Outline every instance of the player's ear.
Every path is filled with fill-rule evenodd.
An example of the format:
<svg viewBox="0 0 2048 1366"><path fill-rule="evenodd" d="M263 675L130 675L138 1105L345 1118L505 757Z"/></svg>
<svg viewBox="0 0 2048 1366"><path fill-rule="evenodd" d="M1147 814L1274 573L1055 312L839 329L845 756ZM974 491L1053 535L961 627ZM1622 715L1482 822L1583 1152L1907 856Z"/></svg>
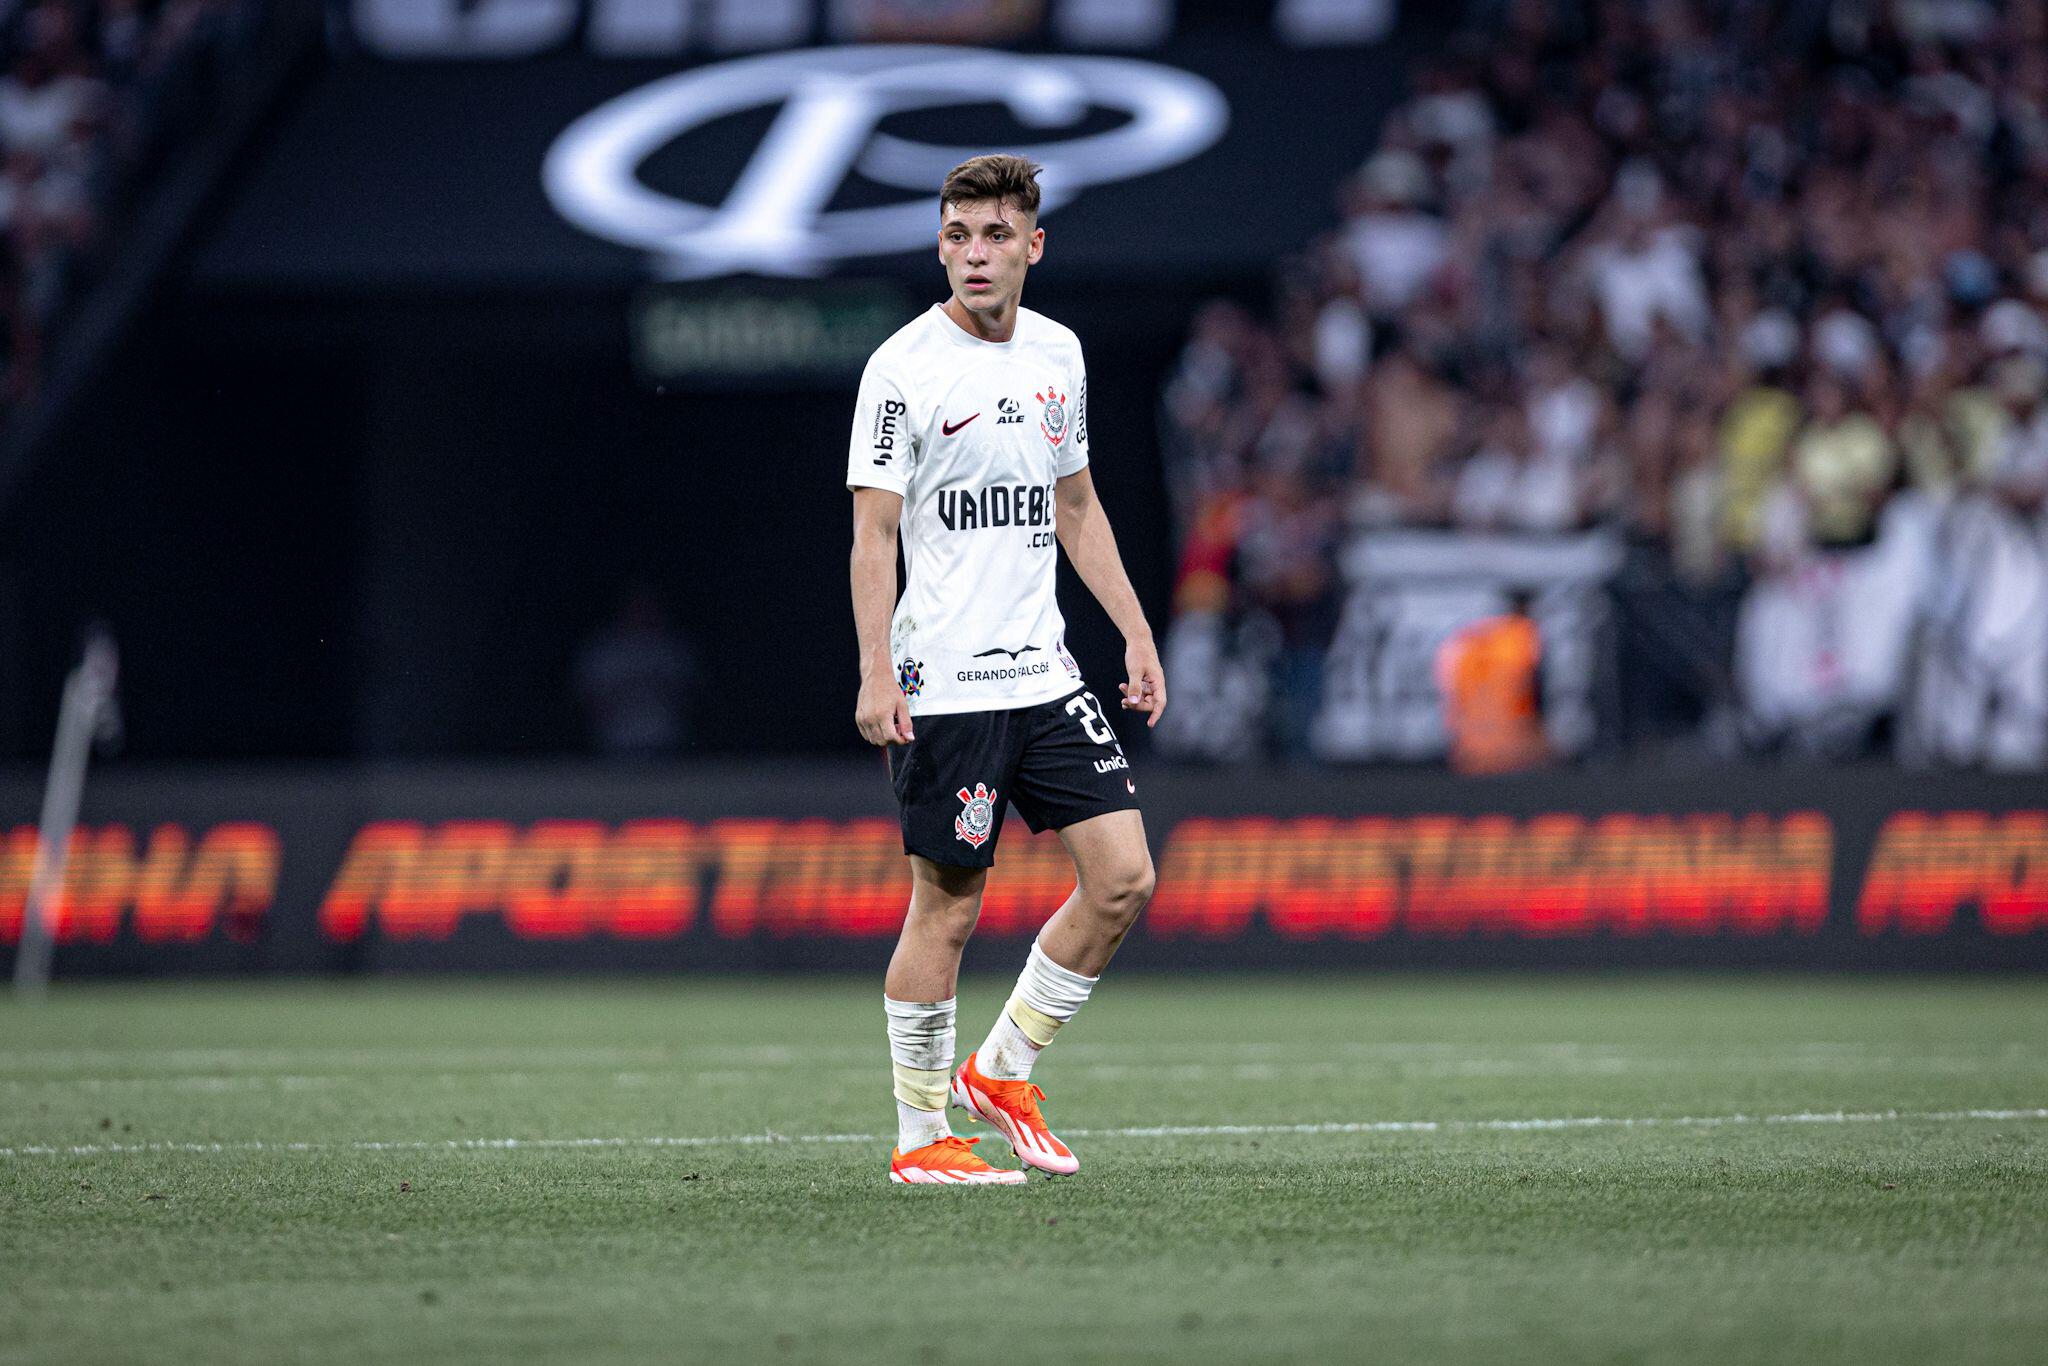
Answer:
<svg viewBox="0 0 2048 1366"><path fill-rule="evenodd" d="M1034 227L1031 237L1027 255L1027 265L1034 265L1038 263L1043 254L1045 236L1043 228Z"/></svg>

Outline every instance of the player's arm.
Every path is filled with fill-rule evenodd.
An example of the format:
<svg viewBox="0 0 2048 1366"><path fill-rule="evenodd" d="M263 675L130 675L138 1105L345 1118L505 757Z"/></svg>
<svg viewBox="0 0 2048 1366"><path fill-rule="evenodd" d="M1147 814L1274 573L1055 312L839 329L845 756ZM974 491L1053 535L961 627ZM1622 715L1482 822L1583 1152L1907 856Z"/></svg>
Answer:
<svg viewBox="0 0 2048 1366"><path fill-rule="evenodd" d="M1119 684L1124 709L1147 713L1147 726L1155 726L1167 703L1166 686L1153 634L1128 578L1110 525L1096 493L1087 465L1056 479L1057 536L1075 570L1125 637L1128 681Z"/></svg>
<svg viewBox="0 0 2048 1366"><path fill-rule="evenodd" d="M877 746L904 743L914 739L907 700L896 682L888 644L890 625L896 598L898 527L904 500L900 494L880 487L853 488L854 523L850 570L853 606L859 650L859 689L855 720L864 739Z"/></svg>

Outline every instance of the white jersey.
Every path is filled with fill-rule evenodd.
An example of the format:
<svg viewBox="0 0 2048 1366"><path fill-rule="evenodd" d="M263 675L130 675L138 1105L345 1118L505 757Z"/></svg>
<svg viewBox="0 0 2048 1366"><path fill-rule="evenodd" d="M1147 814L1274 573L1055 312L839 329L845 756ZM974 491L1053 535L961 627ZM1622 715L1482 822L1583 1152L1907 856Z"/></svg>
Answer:
<svg viewBox="0 0 2048 1366"><path fill-rule="evenodd" d="M1087 466L1086 379L1079 341L1070 329L1021 306L1011 340L997 344L972 337L936 305L878 347L862 376L850 445L847 485L888 489L905 497L900 524L908 581L891 623L891 655L912 716L1021 708L1060 697L1081 686L1081 673L1064 646L1064 623L1055 600L1056 540L1055 481Z"/></svg>

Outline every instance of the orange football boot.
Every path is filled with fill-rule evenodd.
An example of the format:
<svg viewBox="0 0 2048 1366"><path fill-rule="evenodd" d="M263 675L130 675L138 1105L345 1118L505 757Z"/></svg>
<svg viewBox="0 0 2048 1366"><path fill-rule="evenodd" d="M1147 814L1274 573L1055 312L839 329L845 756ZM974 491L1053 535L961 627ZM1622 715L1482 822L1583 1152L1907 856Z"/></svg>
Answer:
<svg viewBox="0 0 2048 1366"><path fill-rule="evenodd" d="M976 1055L971 1053L961 1066L949 1087L951 1103L1003 1133L1021 1162L1053 1174L1066 1175L1079 1170L1076 1156L1050 1130L1039 1107L1045 1093L1029 1081L1007 1081L988 1078L975 1067Z"/></svg>
<svg viewBox="0 0 2048 1366"><path fill-rule="evenodd" d="M894 1184L1020 1184L1026 1182L1024 1171L995 1168L973 1153L970 1147L981 1140L948 1136L905 1154L899 1149L891 1151L889 1179Z"/></svg>

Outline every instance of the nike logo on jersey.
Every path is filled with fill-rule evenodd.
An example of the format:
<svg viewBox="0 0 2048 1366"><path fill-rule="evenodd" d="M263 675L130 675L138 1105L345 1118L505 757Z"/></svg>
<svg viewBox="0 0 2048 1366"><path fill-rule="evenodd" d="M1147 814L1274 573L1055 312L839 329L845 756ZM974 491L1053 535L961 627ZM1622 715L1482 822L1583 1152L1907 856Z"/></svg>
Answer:
<svg viewBox="0 0 2048 1366"><path fill-rule="evenodd" d="M1011 650L1001 647L996 647L978 653L971 657L978 658L991 657L998 654L1008 655L1013 660L1020 658L1023 653L1039 652L1039 647L1028 645L1017 650Z"/></svg>
<svg viewBox="0 0 2048 1366"><path fill-rule="evenodd" d="M946 423L942 421L942 434L947 436L953 435L980 416L978 412L957 423Z"/></svg>

